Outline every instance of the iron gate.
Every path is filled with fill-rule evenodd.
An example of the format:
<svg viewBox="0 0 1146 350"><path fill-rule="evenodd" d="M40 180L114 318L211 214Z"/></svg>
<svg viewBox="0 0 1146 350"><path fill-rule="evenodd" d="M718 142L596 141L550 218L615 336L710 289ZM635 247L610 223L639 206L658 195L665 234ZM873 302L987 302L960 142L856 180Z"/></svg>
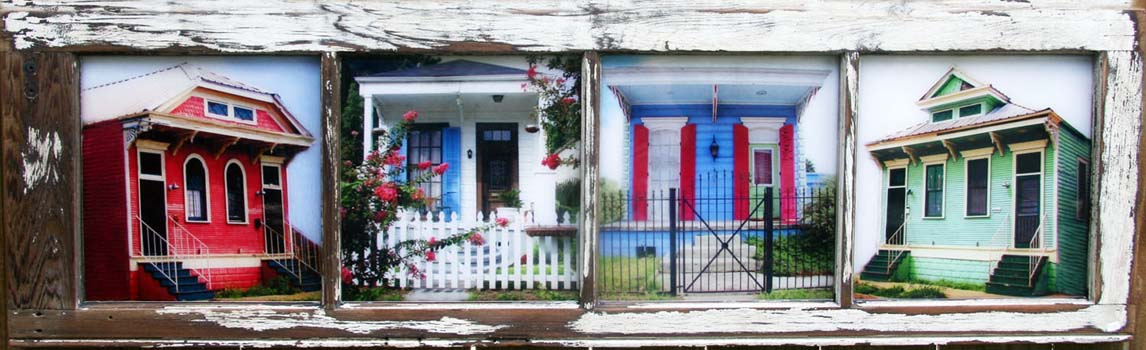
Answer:
<svg viewBox="0 0 1146 350"><path fill-rule="evenodd" d="M696 204L697 199L678 198L677 189L669 189L669 203L680 203L669 206L670 268L670 293L674 295L680 293L747 292L763 292L768 293L772 291L773 259L773 193L770 187L758 198L745 198L752 209L746 217L729 221L707 220ZM763 239L761 249L744 241L749 237ZM679 213L688 213L694 219L690 222L681 222ZM691 247L681 249L687 238L691 238ZM681 224L690 224L691 230L681 230Z"/></svg>

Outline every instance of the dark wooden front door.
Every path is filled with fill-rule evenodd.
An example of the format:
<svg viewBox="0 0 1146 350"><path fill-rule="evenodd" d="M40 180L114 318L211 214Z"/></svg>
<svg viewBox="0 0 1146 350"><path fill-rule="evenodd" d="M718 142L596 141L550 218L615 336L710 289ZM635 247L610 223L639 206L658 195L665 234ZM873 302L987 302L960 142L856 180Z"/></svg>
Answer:
<svg viewBox="0 0 1146 350"><path fill-rule="evenodd" d="M1025 175L1016 177L1015 236L1014 246L1017 248L1037 248L1038 240L1035 236L1037 235L1040 224L1040 175Z"/></svg>
<svg viewBox="0 0 1146 350"><path fill-rule="evenodd" d="M476 127L477 147L477 164L479 196L479 208L481 212L487 214L499 207L506 206L500 197L506 191L517 188L518 158L517 135L517 123L478 123Z"/></svg>
<svg viewBox="0 0 1146 350"><path fill-rule="evenodd" d="M282 192L280 189L264 189L263 201L264 205L264 217L266 228L266 240L265 245L266 253L271 254L280 254L285 252L285 231L283 215Z"/></svg>
<svg viewBox="0 0 1146 350"><path fill-rule="evenodd" d="M902 245L904 241L903 233L896 234L904 223L906 211L906 189L905 185L906 175L906 169L901 168L897 169L890 169L886 197L887 201L886 205L885 230L885 243L892 245Z"/></svg>
<svg viewBox="0 0 1146 350"><path fill-rule="evenodd" d="M167 235L166 222L165 186L164 181L148 180L140 179L139 184L139 192L142 245L143 255L152 256L162 256L168 254L166 241Z"/></svg>

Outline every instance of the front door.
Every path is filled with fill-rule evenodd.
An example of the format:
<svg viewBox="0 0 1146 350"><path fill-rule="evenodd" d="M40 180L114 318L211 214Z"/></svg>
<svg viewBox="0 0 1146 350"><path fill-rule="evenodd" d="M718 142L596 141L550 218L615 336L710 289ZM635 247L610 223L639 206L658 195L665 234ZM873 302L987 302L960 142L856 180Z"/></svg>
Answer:
<svg viewBox="0 0 1146 350"><path fill-rule="evenodd" d="M479 198L479 208L481 212L487 215L498 207L504 207L508 205L501 196L508 191L517 188L518 158L517 135L517 123L477 123L476 127L477 139L477 163Z"/></svg>
<svg viewBox="0 0 1146 350"><path fill-rule="evenodd" d="M906 168L888 169L888 180L886 192L885 243L891 245L900 245L904 244L904 237L901 229L905 221L906 195L905 181L906 181Z"/></svg>
<svg viewBox="0 0 1146 350"><path fill-rule="evenodd" d="M764 197L766 189L772 188L774 213L773 217L777 217L781 210L780 204L778 150L777 146L773 144L766 145L757 145L753 147L751 159L751 187L750 202L754 205L750 205L748 210L753 211L751 217L755 219L762 219L764 216L764 209L762 205L757 206Z"/></svg>
<svg viewBox="0 0 1146 350"><path fill-rule="evenodd" d="M285 233L282 196L282 192L280 182L280 167L276 165L263 165L262 168L264 221L265 229L265 248L267 254L280 254L285 252L286 237Z"/></svg>
<svg viewBox="0 0 1146 350"><path fill-rule="evenodd" d="M139 212L142 254L148 256L163 256L168 254L166 222L167 222L166 201L166 186L163 174L163 153L147 152L140 151L139 156Z"/></svg>
<svg viewBox="0 0 1146 350"><path fill-rule="evenodd" d="M1036 248L1040 246L1041 237L1039 237L1041 204L1041 153L1036 152L1017 155L1016 160L1015 195L1015 207L1014 248Z"/></svg>

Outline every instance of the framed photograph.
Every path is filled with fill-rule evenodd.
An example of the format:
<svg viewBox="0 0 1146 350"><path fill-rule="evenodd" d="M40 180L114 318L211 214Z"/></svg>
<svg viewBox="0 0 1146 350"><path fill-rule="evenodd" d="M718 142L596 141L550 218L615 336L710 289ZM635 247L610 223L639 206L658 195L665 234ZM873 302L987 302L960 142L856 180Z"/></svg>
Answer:
<svg viewBox="0 0 1146 350"><path fill-rule="evenodd" d="M1142 347L1146 326L1143 232L1146 202L1141 5L1127 0L924 2L785 1L768 3L521 2L497 0L397 2L238 0L229 2L9 2L0 13L0 105L3 284L0 338L13 348L200 347L204 348L489 347L603 348L766 347L1122 349Z"/></svg>
<svg viewBox="0 0 1146 350"><path fill-rule="evenodd" d="M309 199L321 196L320 178L321 132L318 61L312 58L272 57L233 58L104 56L81 59L80 118L82 122L83 239L83 301L202 301L247 300L318 301L321 288L321 203Z"/></svg>

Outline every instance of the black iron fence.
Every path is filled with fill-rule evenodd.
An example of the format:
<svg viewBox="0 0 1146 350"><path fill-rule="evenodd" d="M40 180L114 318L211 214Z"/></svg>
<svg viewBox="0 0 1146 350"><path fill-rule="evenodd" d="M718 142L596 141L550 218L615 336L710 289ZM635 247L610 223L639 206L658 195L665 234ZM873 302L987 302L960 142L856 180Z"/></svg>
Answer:
<svg viewBox="0 0 1146 350"><path fill-rule="evenodd" d="M737 292L770 293L776 290L829 288L833 285L835 234L835 186L778 190L770 186L749 186L736 189L733 180L721 185L719 176L701 177L698 189L681 192L678 188L652 190L645 194L611 193L602 194L600 247L599 286L604 299L654 298L683 294Z"/></svg>

